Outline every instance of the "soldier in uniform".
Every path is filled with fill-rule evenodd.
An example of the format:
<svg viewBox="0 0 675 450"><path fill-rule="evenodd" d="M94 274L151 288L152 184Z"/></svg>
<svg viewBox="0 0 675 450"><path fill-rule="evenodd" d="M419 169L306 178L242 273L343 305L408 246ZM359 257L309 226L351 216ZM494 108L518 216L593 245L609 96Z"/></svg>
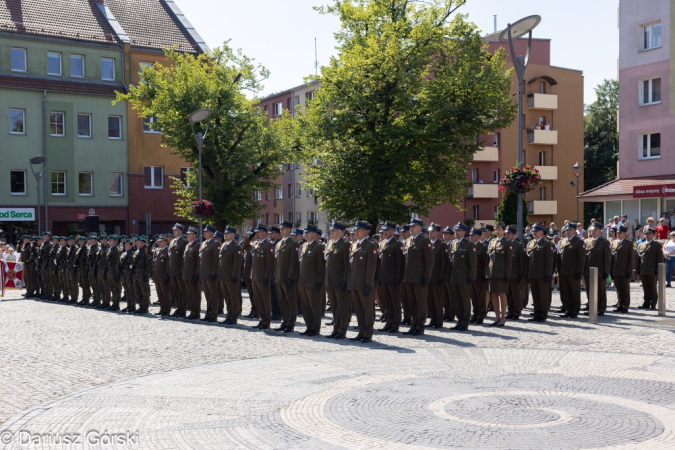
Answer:
<svg viewBox="0 0 675 450"><path fill-rule="evenodd" d="M422 235L423 222L418 219L413 219L410 224L411 237L406 242L404 249L404 253L406 256L406 262L403 282L407 285L406 288L412 319L411 329L403 334L419 335L424 334L425 326L426 322L428 286L433 268L434 257L430 240Z"/></svg>
<svg viewBox="0 0 675 450"><path fill-rule="evenodd" d="M338 222L332 222L330 229L330 235L331 239L328 243L325 254L326 266L326 274L325 283L328 301L330 302L333 316L333 332L325 338L344 339L352 316L352 307L350 294L347 290L349 275L349 263L350 243L345 237L346 226Z"/></svg>
<svg viewBox="0 0 675 450"><path fill-rule="evenodd" d="M657 284L658 274L658 264L664 263L664 257L662 244L654 239L656 230L653 226L647 225L644 230L646 241L640 244L637 249L638 253L639 272L642 283L644 298L643 304L638 308L647 309L656 309L658 298Z"/></svg>
<svg viewBox="0 0 675 450"><path fill-rule="evenodd" d="M555 247L551 247L550 242L545 237L545 228L539 224L535 224L532 228L533 240L528 243L526 250L528 257L528 265L529 269L528 278L532 290L534 313L530 321L543 322L547 320L550 307L551 295L550 285L549 285L553 269L553 263L555 256Z"/></svg>
<svg viewBox="0 0 675 450"><path fill-rule="evenodd" d="M94 233L90 235L88 255L87 258L89 282L92 290L93 301L89 304L92 306L100 305L101 301L101 293L97 281L97 263L98 253L100 249L98 243L97 235Z"/></svg>
<svg viewBox="0 0 675 450"><path fill-rule="evenodd" d="M304 237L304 234L302 229L294 229L291 235L293 236L293 237L299 245L301 247L306 241Z"/></svg>
<svg viewBox="0 0 675 450"><path fill-rule="evenodd" d="M450 276L451 276L449 263L446 267L446 274L444 286L444 298L443 300L445 313L444 316L444 320L450 322L455 321L455 314L450 295ZM448 264L449 262L449 253L451 245L455 238L455 232L450 226L446 226L443 230L443 238L448 250Z"/></svg>
<svg viewBox="0 0 675 450"><path fill-rule="evenodd" d="M232 325L237 323L238 316L240 315L242 310L241 279L243 263L243 252L239 245L235 240L236 230L233 226L227 226L224 231L224 241L219 250L219 268L218 275L220 282L221 289L224 295L227 311L226 317L222 324Z"/></svg>
<svg viewBox="0 0 675 450"><path fill-rule="evenodd" d="M378 247L368 236L371 225L364 221L357 221L354 227L354 233L357 239L351 244L350 255L350 264L348 284L347 288L351 291L352 304L356 312L359 334L349 340L370 343L372 339L375 318L374 297L374 287L378 256ZM426 319L424 315L422 321L422 328Z"/></svg>
<svg viewBox="0 0 675 450"><path fill-rule="evenodd" d="M33 297L36 298L40 298L44 293L44 287L42 275L41 261L40 257L43 243L43 238L40 234L39 236L34 236L37 238L34 245L33 250L33 260L32 264L33 268L35 284L35 291Z"/></svg>
<svg viewBox="0 0 675 450"><path fill-rule="evenodd" d="M428 289L427 304L430 316L430 321L429 326L436 328L442 328L444 316L443 304L447 266L449 259L449 250L446 244L441 237L441 225L431 223L428 229L431 242L434 259L430 280L430 288Z"/></svg>
<svg viewBox="0 0 675 450"><path fill-rule="evenodd" d="M57 258L58 260L58 253L60 249L60 236L55 236L52 240L54 244L48 257L49 264L48 265L48 275L51 281L50 282L51 290L48 295L49 295L48 299L54 301L58 300L58 294L60 290L60 281L58 278L58 271L59 273Z"/></svg>
<svg viewBox="0 0 675 450"><path fill-rule="evenodd" d="M78 302L79 292L78 280L76 274L75 263L78 248L75 244L75 237L70 235L67 242L68 248L68 256L66 261L65 272L68 289L69 303L75 304Z"/></svg>
<svg viewBox="0 0 675 450"><path fill-rule="evenodd" d="M32 265L33 261L32 256L32 252L33 246L31 242L31 237L27 235L23 235L23 243L20 250L24 264L23 275L23 281L25 289L25 293L21 296L28 298L33 295L34 287L34 275L32 272Z"/></svg>
<svg viewBox="0 0 675 450"><path fill-rule="evenodd" d="M505 223L500 221L494 227L497 238L489 240L488 249L488 253L489 261L486 274L489 281L488 289L490 293L495 314L495 321L489 326L504 326L507 312L507 294L511 276L512 256L513 248L509 240L505 238Z"/></svg>
<svg viewBox="0 0 675 450"><path fill-rule="evenodd" d="M57 301L64 302L68 302L69 299L68 294L68 289L69 287L66 276L66 266L67 264L69 247L67 245L67 239L63 236L59 236L59 247L56 253L55 264L55 270L58 280L58 288L55 295Z"/></svg>
<svg viewBox="0 0 675 450"><path fill-rule="evenodd" d="M484 299L485 299L487 288L488 245L488 240L480 241L485 234L482 229L472 228L470 234L470 240L474 247L476 255L476 276L471 286L471 302L473 309L473 315L470 320L470 323L482 324L487 314L487 304Z"/></svg>
<svg viewBox="0 0 675 450"><path fill-rule="evenodd" d="M120 311L121 292L122 288L121 279L120 256L120 250L118 244L119 237L114 234L109 236L109 248L106 254L106 289L110 298L111 305L105 309L112 311Z"/></svg>
<svg viewBox="0 0 675 450"><path fill-rule="evenodd" d="M75 255L75 259L73 263L74 276L75 276L79 284L82 288L82 299L76 303L79 305L83 305L88 304L91 296L91 291L89 282L87 261L88 255L87 238L81 234L78 239L78 246Z"/></svg>
<svg viewBox="0 0 675 450"><path fill-rule="evenodd" d="M597 312L599 316L604 315L607 304L606 286L607 286L606 280L610 272L612 256L609 241L602 236L602 228L595 223L590 226L588 230L591 236L585 240L586 262L584 272L587 297L590 297L590 282L589 278L590 274L590 267L595 267L598 269L597 298ZM588 310L588 304L585 309Z"/></svg>
<svg viewBox="0 0 675 450"><path fill-rule="evenodd" d="M136 297L133 284L132 275L132 271L133 267L132 260L135 245L131 241L131 239L126 239L124 243L124 250L120 256L121 279L125 294L127 305L136 304ZM122 311L127 312L129 311L128 306Z"/></svg>
<svg viewBox="0 0 675 450"><path fill-rule="evenodd" d="M218 244L214 238L215 228L210 225L206 225L203 230L204 240L200 246L199 255L200 260L199 271L202 289L205 295L207 303L207 309L205 317L199 319L207 322L215 322L218 316L219 298L218 278L217 277L219 265L219 248Z"/></svg>
<svg viewBox="0 0 675 450"><path fill-rule="evenodd" d="M169 245L169 264L170 290L176 301L176 309L172 316L175 317L185 317L187 308L188 300L185 290L185 286L182 280L182 275L183 255L187 241L183 235L184 225L176 223L172 229L173 237Z"/></svg>
<svg viewBox="0 0 675 450"><path fill-rule="evenodd" d="M245 283L249 297L249 300L251 304L251 308L247 318L257 318L258 314L255 307L253 284L251 277L251 272L253 260L253 254L252 245L256 240L256 235L254 227L251 227L242 245L242 249L245 253L244 256L243 279Z"/></svg>
<svg viewBox="0 0 675 450"><path fill-rule="evenodd" d="M320 241L320 234L318 229L312 224L308 224L304 231L306 241L300 249L300 256L298 272L298 295L301 303L306 329L301 335L314 336L320 334L322 312L320 295L325 276L325 247Z"/></svg>
<svg viewBox="0 0 675 450"><path fill-rule="evenodd" d="M52 279L50 275L50 256L53 248L53 244L51 241L51 234L48 230L42 233L43 238L43 242L40 249L40 256L38 256L39 278L42 282L42 295L37 298L46 299L51 297L53 290Z"/></svg>
<svg viewBox="0 0 675 450"><path fill-rule="evenodd" d="M107 254L109 250L108 239L108 235L104 234L99 236L99 249L96 260L96 272L97 284L100 295L100 304L96 305L98 309L110 308L111 298L110 291L107 282L107 275L108 263Z"/></svg>
<svg viewBox="0 0 675 450"><path fill-rule="evenodd" d="M256 310L260 316L260 322L252 327L258 329L269 329L271 318L271 287L270 283L274 266L274 249L272 244L267 237L268 229L265 225L259 224L255 229L258 239L252 246L253 257L251 275L254 293L254 298Z"/></svg>
<svg viewBox="0 0 675 450"><path fill-rule="evenodd" d="M560 295L563 306L561 310L561 317L577 318L580 308L580 282L581 276L584 272L586 257L586 251L584 241L576 234L576 223L572 222L568 222L563 228L562 232L566 235L560 242L557 254L557 264L559 280Z"/></svg>
<svg viewBox="0 0 675 450"><path fill-rule="evenodd" d="M508 304L508 312L506 319L518 320L520 316L523 308L522 297L522 283L524 275L527 273L527 255L525 251L525 247L518 237L516 225L509 225L506 229L506 238L510 241L512 249L512 253L511 276L509 282L509 286L507 298Z"/></svg>
<svg viewBox="0 0 675 450"><path fill-rule="evenodd" d="M387 331L391 333L398 332L401 322L401 284L404 276L405 264L405 258L403 254L403 244L395 237L396 225L391 222L384 222L380 230L381 236L381 241L379 244L379 260L376 278L378 282L379 300L384 307L382 309L385 320L385 324L381 331Z"/></svg>
<svg viewBox="0 0 675 450"><path fill-rule="evenodd" d="M188 320L192 320L199 319L201 315L201 292L199 284L199 253L198 230L193 227L189 227L187 233L187 243L185 247L183 256L182 279L184 288L183 292L186 294L187 304L183 306L190 309L190 313L187 317ZM177 308L177 317L183 317L186 313L186 309Z"/></svg>
<svg viewBox="0 0 675 450"><path fill-rule="evenodd" d="M277 297L280 305L281 313L281 325L274 330L288 333L293 332L297 320L298 272L300 263L299 256L299 245L291 235L293 228L293 224L288 221L284 221L279 224L280 233L282 238L277 244L275 248L275 257L274 280L276 287Z"/></svg>
<svg viewBox="0 0 675 450"><path fill-rule="evenodd" d="M475 280L477 275L477 253L475 245L472 241L465 237L468 227L462 223L457 223L454 227L456 238L452 243L449 253L449 263L451 294L451 299L458 323L451 329L459 331L467 331L470 322L471 310L471 287ZM470 231L473 238L477 240L480 238L481 231L474 228Z"/></svg>
<svg viewBox="0 0 675 450"><path fill-rule="evenodd" d="M414 293L408 293L408 287L409 287L407 283L402 283L400 287L400 291L401 305L403 310L403 314L401 324L404 325L412 325L412 315L409 300L410 295L414 295ZM399 240L403 245L404 249L411 234L409 224L405 224L400 227L400 236ZM405 275L405 261L407 256L404 250L404 277Z"/></svg>
<svg viewBox="0 0 675 450"><path fill-rule="evenodd" d="M143 235L136 239L136 250L133 254L131 259L132 273L132 279L136 296L133 302L128 302L127 312L131 313L144 314L149 312L150 298L149 277L152 272L152 263L151 256L148 255L148 250L146 247L146 239ZM135 302L138 301L139 307L137 310Z"/></svg>
<svg viewBox="0 0 675 450"><path fill-rule="evenodd" d="M612 262L612 278L615 284L618 301L619 304L613 312L627 313L630 306L630 281L632 272L633 260L633 242L627 238L627 229L623 224L615 225L617 237L611 244Z"/></svg>
<svg viewBox="0 0 675 450"><path fill-rule="evenodd" d="M169 257L168 238L161 236L157 240L158 246L153 252L153 271L152 276L155 286L160 305L160 310L154 315L164 316L168 316L171 312L170 278L169 271Z"/></svg>

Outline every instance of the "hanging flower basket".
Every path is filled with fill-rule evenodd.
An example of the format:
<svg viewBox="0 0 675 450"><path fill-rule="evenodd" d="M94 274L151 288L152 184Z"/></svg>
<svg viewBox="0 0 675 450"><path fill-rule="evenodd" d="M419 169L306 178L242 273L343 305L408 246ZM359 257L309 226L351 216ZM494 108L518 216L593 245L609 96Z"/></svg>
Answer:
<svg viewBox="0 0 675 450"><path fill-rule="evenodd" d="M538 170L532 166L526 165L521 169L517 167L511 167L500 181L498 189L505 192L506 196L513 194L523 194L531 191L538 185L541 180L541 177Z"/></svg>
<svg viewBox="0 0 675 450"><path fill-rule="evenodd" d="M197 216L208 217L215 215L215 209L214 205L210 202L206 200L200 200L202 201L197 200L191 203L193 215Z"/></svg>

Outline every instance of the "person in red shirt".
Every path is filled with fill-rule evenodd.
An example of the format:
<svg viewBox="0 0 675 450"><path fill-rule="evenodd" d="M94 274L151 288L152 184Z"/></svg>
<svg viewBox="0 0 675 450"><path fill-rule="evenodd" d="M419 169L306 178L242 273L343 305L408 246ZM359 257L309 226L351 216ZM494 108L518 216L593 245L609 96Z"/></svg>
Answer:
<svg viewBox="0 0 675 450"><path fill-rule="evenodd" d="M658 240L667 240L670 229L670 228L666 223L664 218L659 219L659 225L656 227L657 237Z"/></svg>

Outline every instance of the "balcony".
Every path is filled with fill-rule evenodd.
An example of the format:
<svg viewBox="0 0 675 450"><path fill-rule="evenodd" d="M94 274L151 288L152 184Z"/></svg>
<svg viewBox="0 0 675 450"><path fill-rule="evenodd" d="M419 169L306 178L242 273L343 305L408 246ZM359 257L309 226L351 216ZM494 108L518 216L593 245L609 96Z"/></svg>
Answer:
<svg viewBox="0 0 675 450"><path fill-rule="evenodd" d="M535 93L533 94L528 94L528 109L545 110L557 110L557 95L553 94L545 94Z"/></svg>
<svg viewBox="0 0 675 450"><path fill-rule="evenodd" d="M468 197L473 198L499 198L498 184L482 184L476 183L469 187Z"/></svg>
<svg viewBox="0 0 675 450"><path fill-rule="evenodd" d="M534 215L557 215L557 201L552 200L550 201L528 201L528 213Z"/></svg>
<svg viewBox="0 0 675 450"><path fill-rule="evenodd" d="M557 180L558 176L558 170L557 166L534 166L538 170L542 180Z"/></svg>
<svg viewBox="0 0 675 450"><path fill-rule="evenodd" d="M478 151L474 154L473 161L476 162L495 162L499 161L499 154L498 147L491 146L487 146L482 148L483 149Z"/></svg>
<svg viewBox="0 0 675 450"><path fill-rule="evenodd" d="M528 130L528 143L538 145L557 145L558 139L558 130L543 130L535 129L533 130Z"/></svg>

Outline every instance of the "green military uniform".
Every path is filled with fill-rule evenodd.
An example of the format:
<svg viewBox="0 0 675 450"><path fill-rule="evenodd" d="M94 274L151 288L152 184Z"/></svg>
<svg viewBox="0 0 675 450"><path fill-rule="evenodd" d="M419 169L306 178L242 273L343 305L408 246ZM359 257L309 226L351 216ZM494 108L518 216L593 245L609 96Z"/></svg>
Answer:
<svg viewBox="0 0 675 450"><path fill-rule="evenodd" d="M219 266L218 275L221 288L225 298L226 308L226 317L224 323L229 324L236 324L238 319L242 312L241 282L243 262L243 253L241 248L234 238L232 241L222 243L219 252ZM225 234L231 233L234 234L236 230L230 226L225 229Z"/></svg>
<svg viewBox="0 0 675 450"><path fill-rule="evenodd" d="M206 239L201 243L199 251L200 263L199 271L201 282L201 287L204 292L207 304L206 314L203 320L212 322L217 320L219 309L219 299L220 295L217 274L219 266L219 244L212 236L210 239ZM212 231L214 234L216 230L210 225L206 225L204 231Z"/></svg>
<svg viewBox="0 0 675 450"><path fill-rule="evenodd" d="M251 273L253 261L253 249L252 245L255 241L255 233L253 233L253 227L249 231L249 235L243 240L242 251L244 252L243 275L243 279L249 296L250 306L249 318L255 318L259 316L255 308L253 282L251 278Z"/></svg>
<svg viewBox="0 0 675 450"><path fill-rule="evenodd" d="M610 248L610 244L608 240L601 236L597 238L589 238L585 240L586 258L586 262L584 272L586 280L586 287L587 299L590 295L589 283L590 267L596 267L598 271L597 296L597 310L600 315L604 314L607 306L606 281L611 268L612 253Z"/></svg>
<svg viewBox="0 0 675 450"><path fill-rule="evenodd" d="M344 236L336 241L332 240L328 242L325 255L326 265L325 274L326 272L325 282L327 297L332 309L333 319L333 331L330 336L336 339L343 339L346 335L347 330L352 316L352 307L350 295L347 289L347 285L349 277L349 270L350 244ZM335 222L331 225L331 229L338 229L344 231L346 227L340 223Z"/></svg>
<svg viewBox="0 0 675 450"><path fill-rule="evenodd" d="M169 274L169 248L168 245L163 247L158 247L153 250L153 271L152 276L155 286L160 306L159 315L164 316L169 315L171 311L170 277Z"/></svg>
<svg viewBox="0 0 675 450"><path fill-rule="evenodd" d="M120 261L120 250L118 245L111 245L106 254L106 282L107 292L109 292L111 304L108 309L114 311L119 311L120 309L121 293L122 289ZM117 239L116 235L110 239Z"/></svg>
<svg viewBox="0 0 675 450"><path fill-rule="evenodd" d="M428 286L433 268L434 261L434 257L430 240L420 233L416 236L412 236L406 241L403 252L405 256L405 266L403 283L405 283L409 306L412 318L410 333L414 333L423 334L425 329L427 310L427 298ZM417 225L422 224L414 218L413 222Z"/></svg>
<svg viewBox="0 0 675 450"><path fill-rule="evenodd" d="M656 309L658 298L657 282L658 278L658 264L664 263L664 257L662 248L662 244L654 239L642 243L638 246L639 266L639 272L642 282L644 297L642 308ZM652 229L649 234L652 234L656 231ZM647 229L644 233L647 234Z"/></svg>
<svg viewBox="0 0 675 450"><path fill-rule="evenodd" d="M436 328L442 328L444 318L443 303L445 284L445 280L449 258L449 250L445 242L440 237L431 243L434 261L430 278L430 288L427 295L427 305L430 317L430 321L429 326ZM435 227L440 232L440 227L431 223L430 227Z"/></svg>
<svg viewBox="0 0 675 450"><path fill-rule="evenodd" d="M134 251L132 247L120 254L120 267L122 287L124 289L127 305L132 304L136 305L136 295L132 278L132 270L133 268L132 259ZM123 311L128 311L128 306L127 308ZM132 245L130 240L127 242Z"/></svg>
<svg viewBox="0 0 675 450"><path fill-rule="evenodd" d="M139 306L138 311L134 302L127 302L128 308L128 312L135 312L141 314L149 312L150 300L149 278L152 272L152 260L148 253L148 250L144 244L134 252L131 259L132 273L132 280L134 285L134 289ZM144 237L139 237L141 241L145 242Z"/></svg>
<svg viewBox="0 0 675 450"><path fill-rule="evenodd" d="M444 320L450 322L455 320L455 312L451 301L450 290L450 278L451 274L449 260L449 255L452 244L454 240L454 230L448 226L443 230L444 236L444 240L448 250L448 264L446 267L446 274L444 286L444 308L445 312L444 316Z"/></svg>
<svg viewBox="0 0 675 450"><path fill-rule="evenodd" d="M97 281L97 262L98 254L100 249L96 237L91 238L97 242L91 245L90 244L87 254L87 270L89 285L92 291L93 300L91 303L92 306L101 305L101 293ZM88 305L88 297L85 297L86 300Z"/></svg>
<svg viewBox="0 0 675 450"><path fill-rule="evenodd" d="M565 237L561 240L557 254L557 263L560 293L561 301L568 317L574 318L578 316L580 308L580 299L581 291L580 280L585 268L586 254L585 244L582 239L575 234L572 238ZM570 229L576 230L576 223L568 223L563 230Z"/></svg>
<svg viewBox="0 0 675 450"><path fill-rule="evenodd" d="M33 293L34 289L33 285L34 281L32 270L32 266L33 260L32 261L33 246L31 242L30 243L30 237L26 235L22 239L28 239L29 241L23 244L20 251L23 264L23 283L25 290L24 297L31 297Z"/></svg>
<svg viewBox="0 0 675 450"><path fill-rule="evenodd" d="M320 295L325 276L325 246L317 239L310 242L304 243L300 250L298 273L298 294L303 313L303 317L307 329L304 333L310 335L315 335L320 333L322 312ZM318 234L317 228L309 225L304 231L310 231Z"/></svg>
<svg viewBox="0 0 675 450"><path fill-rule="evenodd" d="M458 322L454 329L461 331L467 330L470 322L471 314L471 288L477 276L477 271L478 265L477 256L478 252L476 247L466 236L461 239L457 239L453 241L449 252L449 262L451 294L451 299ZM467 231L466 225L459 223L453 229ZM483 305L485 301L485 296L481 297Z"/></svg>
<svg viewBox="0 0 675 450"><path fill-rule="evenodd" d="M172 315L176 317L185 317L188 303L188 296L185 290L185 286L182 280L182 272L183 256L187 242L182 234L180 237L172 239L169 244L169 265L170 287L172 294L175 298L176 302L176 310ZM184 226L177 223L173 229L184 230Z"/></svg>
<svg viewBox="0 0 675 450"><path fill-rule="evenodd" d="M389 240L382 240L379 245L379 259L377 277L379 288L379 300L384 306L385 325L382 330L392 332L398 331L402 319L401 304L401 284L404 277L405 265L405 258L403 253L404 247L403 243L392 236ZM396 228L394 224L387 222L382 227L391 227Z"/></svg>
<svg viewBox="0 0 675 450"><path fill-rule="evenodd" d="M88 304L91 294L91 290L89 282L87 261L88 255L88 249L86 239L81 235L78 240L78 246L75 253L75 258L73 262L73 267L74 275L78 283L82 288L82 299L76 303L80 305L84 304Z"/></svg>
<svg viewBox="0 0 675 450"><path fill-rule="evenodd" d="M542 322L547 320L550 307L551 299L550 278L552 274L555 255L555 247L550 245L550 241L544 237L537 240L533 240L528 243L526 251L528 256L528 265L529 269L528 276L533 298L534 316L532 320ZM544 228L538 225L534 225L533 230L538 227Z"/></svg>
<svg viewBox="0 0 675 450"><path fill-rule="evenodd" d="M101 308L106 308L110 307L111 297L109 288L107 284L107 278L108 261L107 254L109 251L109 247L107 244L107 236L99 238L100 247L96 259L96 281L100 296L100 302L97 306Z"/></svg>
<svg viewBox="0 0 675 450"><path fill-rule="evenodd" d="M58 240L53 246L48 256L48 276L50 279L50 283L51 289L48 293L49 299L54 300L58 300L58 294L60 290L60 281L58 277L59 270L58 267L58 261L57 263L60 247Z"/></svg>
<svg viewBox="0 0 675 450"><path fill-rule="evenodd" d="M271 279L273 274L274 264L274 249L273 245L267 237L252 244L251 250L253 257L251 272L251 278L253 286L254 295L253 300L255 303L256 310L260 316L260 323L255 327L263 329L269 328L271 320ZM259 225L256 232L267 231L267 226Z"/></svg>
<svg viewBox="0 0 675 450"><path fill-rule="evenodd" d="M199 319L201 312L201 293L199 285L199 244L198 239L194 239L192 242L188 242L185 247L183 257L182 275L181 275L187 302L184 307L190 307L190 314L187 319ZM190 226L188 233L197 236L198 231ZM184 315L187 311L180 308L176 310L178 316ZM137 296L140 293L136 292Z"/></svg>
<svg viewBox="0 0 675 450"><path fill-rule="evenodd" d="M611 243L612 263L612 277L614 281L619 305L615 311L620 312L627 313L630 306L630 280L632 272L633 256L633 242L628 239L617 239Z"/></svg>
<svg viewBox="0 0 675 450"><path fill-rule="evenodd" d="M375 282L378 260L378 245L367 237L361 241L352 243L350 250L350 262L349 275L347 287L351 292L352 304L356 313L359 332L357 336L351 339L369 343L372 339L375 317L374 298ZM354 227L369 230L371 226L367 222L357 221ZM422 321L423 328L426 317Z"/></svg>
<svg viewBox="0 0 675 450"><path fill-rule="evenodd" d="M512 256L513 247L510 241L506 237L490 239L487 252L489 260L486 273L488 280L488 289L490 293L507 293L511 276Z"/></svg>
<svg viewBox="0 0 675 450"><path fill-rule="evenodd" d="M275 250L275 258L274 279L276 286L277 297L281 311L282 321L278 331L292 331L296 323L298 306L297 302L298 298L298 288L297 286L300 262L299 253L300 245L290 236L277 243ZM288 222L282 222L279 227L292 228L292 223Z"/></svg>
<svg viewBox="0 0 675 450"><path fill-rule="evenodd" d="M523 308L522 293L522 285L523 279L527 271L527 255L523 243L516 237L511 243L512 251L511 276L509 282L509 287L507 296L508 310L507 319L519 319ZM517 231L513 229L514 234Z"/></svg>
<svg viewBox="0 0 675 450"><path fill-rule="evenodd" d="M473 315L470 320L471 323L475 323L482 324L487 313L487 308L486 295L488 282L487 281L487 270L489 262L488 249L489 241L482 241L479 241L474 244L472 243L475 249L476 257L476 276L470 287L471 302L473 309Z"/></svg>
<svg viewBox="0 0 675 450"><path fill-rule="evenodd" d="M50 263L49 258L54 244L51 241L51 235L47 232L43 233L45 239L40 249L40 254L38 258L38 265L39 279L41 283L41 290L42 294L40 298L46 299L52 296L52 279L50 275Z"/></svg>
<svg viewBox="0 0 675 450"><path fill-rule="evenodd" d="M77 254L78 247L73 243L68 246L68 257L66 263L66 269L65 269L68 288L69 302L75 304L77 303L79 296L79 288L74 266ZM68 240L74 240L74 236L69 236Z"/></svg>

